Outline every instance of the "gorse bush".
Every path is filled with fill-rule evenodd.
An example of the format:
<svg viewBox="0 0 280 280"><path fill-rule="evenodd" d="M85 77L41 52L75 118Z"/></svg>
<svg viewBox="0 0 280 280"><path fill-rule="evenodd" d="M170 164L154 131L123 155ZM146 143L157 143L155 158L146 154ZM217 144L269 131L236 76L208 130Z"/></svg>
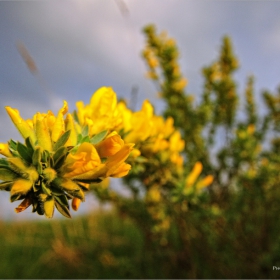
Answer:
<svg viewBox="0 0 280 280"><path fill-rule="evenodd" d="M154 25L144 27L146 42L142 55L147 67L147 78L154 82L159 95L166 105L162 115L155 114L153 105L146 99L140 111L132 111L124 101L120 101L111 87L102 87L93 94L88 104L78 101L74 113L68 113L67 101L56 116L51 112L35 114L32 120L23 120L17 110L6 106L7 112L24 139L24 143L12 140L0 145L0 152L4 157L0 159L0 188L11 193L11 201L23 200L15 211L20 212L32 205L33 211L51 218L55 208L66 217L70 217L69 200L74 210L78 210L80 201L84 201L84 192L90 191L102 202L110 202L122 216L131 218L143 236L145 256L163 269L159 277L174 278L239 278L248 277L259 278L276 277L273 267L280 263L278 214L280 209L279 171L280 165L279 109L280 91L275 95L267 91L263 93L263 101L267 108L266 112L261 114L256 103L253 76L248 77L244 93L239 92L234 76L239 66L229 36L223 38L218 59L201 70L204 79L203 92L196 97L187 92L187 80L183 75L178 62L179 52L175 41L165 33L158 34ZM110 187L109 177L122 178L124 188L128 189L130 196L124 195Z"/></svg>

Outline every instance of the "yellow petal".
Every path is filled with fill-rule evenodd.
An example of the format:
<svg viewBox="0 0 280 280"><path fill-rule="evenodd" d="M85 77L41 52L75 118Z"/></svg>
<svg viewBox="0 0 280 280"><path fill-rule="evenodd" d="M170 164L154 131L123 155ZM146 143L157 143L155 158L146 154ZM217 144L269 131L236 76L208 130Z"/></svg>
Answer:
<svg viewBox="0 0 280 280"><path fill-rule="evenodd" d="M117 98L116 94L111 87L101 87L93 94L90 101L90 105L92 112L99 112L100 115L107 115L107 114L112 112L115 108L117 103Z"/></svg>
<svg viewBox="0 0 280 280"><path fill-rule="evenodd" d="M79 198L74 197L72 200L72 209L75 211L77 211L80 205L81 201Z"/></svg>
<svg viewBox="0 0 280 280"><path fill-rule="evenodd" d="M11 157L13 158L8 158L8 160L14 168L15 166L17 170L15 170L20 172L25 173L26 169L28 168L20 158L16 157Z"/></svg>
<svg viewBox="0 0 280 280"><path fill-rule="evenodd" d="M125 144L122 148L121 150L111 157L110 156L105 164L107 169L106 176L117 177L122 177L126 175L132 167L128 164L124 163L125 159L126 160L133 148L134 144Z"/></svg>
<svg viewBox="0 0 280 280"><path fill-rule="evenodd" d="M71 114L67 114L65 121L65 129L66 131L70 130L70 136L68 140L65 145L66 146L75 146L77 143L77 135L75 126L73 118Z"/></svg>
<svg viewBox="0 0 280 280"><path fill-rule="evenodd" d="M198 182L196 186L197 189L199 190L208 186L213 182L214 178L212 175L209 175L207 176L203 179Z"/></svg>
<svg viewBox="0 0 280 280"><path fill-rule="evenodd" d="M177 151L179 152L183 150L184 148L185 143L184 140L181 139L181 136L179 131L176 131L171 135L170 140L170 150L173 151Z"/></svg>
<svg viewBox="0 0 280 280"><path fill-rule="evenodd" d="M196 162L193 168L193 169L189 175L186 180L186 188L188 188L194 184L201 172L203 168L202 164L200 163L202 162Z"/></svg>
<svg viewBox="0 0 280 280"><path fill-rule="evenodd" d="M141 111L144 112L147 117L150 118L153 116L153 107L149 101L148 100L144 100L144 102L143 102Z"/></svg>
<svg viewBox="0 0 280 280"><path fill-rule="evenodd" d="M36 140L36 139L34 131L28 124L27 122L22 119L18 111L18 110L12 108L8 106L5 106L6 110L14 124L20 133L23 137L25 140L28 136L35 144Z"/></svg>
<svg viewBox="0 0 280 280"><path fill-rule="evenodd" d="M63 106L60 110L59 112L63 114L63 115L67 114L68 110L68 105L67 101L64 100L63 102Z"/></svg>
<svg viewBox="0 0 280 280"><path fill-rule="evenodd" d="M119 178L123 177L127 175L131 168L131 165L126 163L122 163L118 165L113 169L112 167L106 174L106 175L112 177Z"/></svg>
<svg viewBox="0 0 280 280"><path fill-rule="evenodd" d="M51 137L54 142L56 142L59 138L65 131L64 114L66 114L68 110L68 106L66 101L64 101L64 105L63 106L59 111L55 121L53 125L52 133Z"/></svg>
<svg viewBox="0 0 280 280"><path fill-rule="evenodd" d="M38 112L35 116L35 128L36 136L38 141L38 145L42 147L45 150L52 151L52 143L50 135L50 132L44 117L39 113Z"/></svg>
<svg viewBox="0 0 280 280"><path fill-rule="evenodd" d="M161 198L161 195L159 187L155 186L152 186L147 192L146 196L146 200L149 202L152 202L156 203L160 202Z"/></svg>
<svg viewBox="0 0 280 280"><path fill-rule="evenodd" d="M29 180L21 179L17 179L19 180L16 180L12 187L10 192L11 196L18 194L25 194L32 188L33 182Z"/></svg>
<svg viewBox="0 0 280 280"><path fill-rule="evenodd" d="M106 167L109 169L113 169L119 164L125 161L129 155L133 148L134 144L130 144L132 143L128 144L125 144L122 148L122 149L112 156L108 158L108 159L106 162Z"/></svg>
<svg viewBox="0 0 280 280"><path fill-rule="evenodd" d="M132 158L136 158L141 155L141 151L138 149L133 149L130 154L130 155Z"/></svg>
<svg viewBox="0 0 280 280"><path fill-rule="evenodd" d="M85 173L95 168L99 165L101 164L101 160L94 146L94 145L85 142L80 145L77 151L73 154L70 153L67 157L64 164L63 168L65 171L65 177L69 178L77 175Z"/></svg>
<svg viewBox="0 0 280 280"><path fill-rule="evenodd" d="M134 142L144 141L151 135L153 127L153 124L151 118L144 111L141 111L134 113L131 118L131 132L126 136L125 137L125 142L131 142L136 143Z"/></svg>
<svg viewBox="0 0 280 280"><path fill-rule="evenodd" d="M87 181L98 179L100 178L105 179L107 175L106 176L106 171L107 173L108 169L105 164L100 163L99 165L94 168L89 170L89 171L75 175L74 172L71 174L71 178L74 180L89 180ZM69 177L69 175L67 173L65 176Z"/></svg>
<svg viewBox="0 0 280 280"><path fill-rule="evenodd" d="M0 154L1 154L7 157L12 157L12 155L10 151L9 152L9 147L7 143L0 143Z"/></svg>
<svg viewBox="0 0 280 280"><path fill-rule="evenodd" d="M115 154L123 147L124 143L125 142L121 139L120 135L112 135L108 137L96 146L97 151L101 158L111 156Z"/></svg>
<svg viewBox="0 0 280 280"><path fill-rule="evenodd" d="M55 201L53 197L50 197L44 201L43 205L45 216L48 218L52 218L53 216L55 204Z"/></svg>

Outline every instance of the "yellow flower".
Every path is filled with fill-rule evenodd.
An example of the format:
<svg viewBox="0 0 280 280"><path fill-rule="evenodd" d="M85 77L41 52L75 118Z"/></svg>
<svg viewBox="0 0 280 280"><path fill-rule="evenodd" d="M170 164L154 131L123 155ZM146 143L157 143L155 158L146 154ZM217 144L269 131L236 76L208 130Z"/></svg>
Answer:
<svg viewBox="0 0 280 280"><path fill-rule="evenodd" d="M117 105L117 110L119 113L119 117L121 118L121 122L120 129L123 129L125 133L126 132L132 129L131 118L133 114L133 112L129 109L126 106L124 102L119 102Z"/></svg>
<svg viewBox="0 0 280 280"><path fill-rule="evenodd" d="M116 132L112 132L111 134L107 136L107 138L103 141L96 145L96 148L100 157L102 158L104 157L108 157L113 155L117 152L123 147L124 143L124 142L121 138Z"/></svg>
<svg viewBox="0 0 280 280"><path fill-rule="evenodd" d="M183 150L185 145L185 144L184 140L181 139L181 136L179 131L175 131L170 138L170 150L174 152L179 152Z"/></svg>
<svg viewBox="0 0 280 280"><path fill-rule="evenodd" d="M70 137L67 143L72 143L74 146L77 136L75 126L71 117L67 115L64 121L64 116L68 110L68 105L65 100L63 106L59 111L57 117L49 110L47 114L38 112L34 115L32 120L23 120L20 115L17 109L13 109L7 105L6 109L13 122L21 134L25 139L29 137L34 144L36 143L40 146L45 150L52 151L53 147L53 143L57 142L58 138L66 131L66 126L71 130Z"/></svg>
<svg viewBox="0 0 280 280"><path fill-rule="evenodd" d="M95 150L93 154L95 155L92 159L87 162L87 164L83 163L81 159L80 163L81 167L77 170L72 164L71 168L67 165L65 169L69 171L64 175L67 177L71 177L72 179L85 181L87 180L104 179L107 177L122 177L126 175L129 171L131 167L130 165L124 162L128 157L133 148L134 144L125 144L118 152L111 156L107 158L106 163L101 163L101 161L94 146L90 148L88 145L88 153L91 153L92 150ZM76 155L77 159L81 156L78 150ZM90 167L92 168L82 168L84 166ZM85 159L85 155L81 157Z"/></svg>
<svg viewBox="0 0 280 280"><path fill-rule="evenodd" d="M199 180L199 181L196 186L197 189L199 190L208 186L213 183L214 177L211 175L206 176L204 179Z"/></svg>
<svg viewBox="0 0 280 280"><path fill-rule="evenodd" d="M112 113L115 109L117 104L117 98L115 93L111 87L102 87L96 91L92 96L90 101L90 105L91 113L94 115L101 116L105 116L112 115Z"/></svg>
<svg viewBox="0 0 280 280"><path fill-rule="evenodd" d="M170 159L172 163L174 163L178 168L183 166L183 158L180 154L175 152L176 153L171 153ZM179 168L178 171L181 171Z"/></svg>
<svg viewBox="0 0 280 280"><path fill-rule="evenodd" d="M151 135L156 136L159 134L162 134L164 138L167 138L173 133L174 129L173 123L174 123L173 119L170 117L168 117L165 121L163 117L159 116L153 116L152 118L153 128L151 134Z"/></svg>
<svg viewBox="0 0 280 280"><path fill-rule="evenodd" d="M191 172L187 178L186 177L186 181L185 188L187 189L193 185L202 171L203 167L201 163L202 162L196 162Z"/></svg>
<svg viewBox="0 0 280 280"><path fill-rule="evenodd" d="M155 186L153 186L147 191L146 198L147 202L157 203L160 202L161 199L161 195L159 187Z"/></svg>
<svg viewBox="0 0 280 280"><path fill-rule="evenodd" d="M96 149L95 149L94 145L85 142L80 145L78 149L74 154L70 153L68 155L66 159L64 164L63 169L65 173L65 177L70 178L87 172L91 170L93 170L101 164L101 160Z"/></svg>
<svg viewBox="0 0 280 280"><path fill-rule="evenodd" d="M153 108L149 101L145 100L143 103L141 110L133 114L131 118L131 130L125 138L126 143L127 142L133 142L133 143L146 140L151 134L153 126L152 120L153 112Z"/></svg>
<svg viewBox="0 0 280 280"><path fill-rule="evenodd" d="M108 170L109 171L105 174L108 176L112 177L119 178L123 177L127 175L131 168L131 165L123 162L119 164L113 169L112 168Z"/></svg>
<svg viewBox="0 0 280 280"><path fill-rule="evenodd" d="M179 81L175 82L172 86L175 90L179 91L182 90L186 87L187 83L187 79L185 78L181 78Z"/></svg>
<svg viewBox="0 0 280 280"><path fill-rule="evenodd" d="M136 158L141 155L141 151L138 149L133 149L130 154L131 157L135 159Z"/></svg>
<svg viewBox="0 0 280 280"><path fill-rule="evenodd" d="M193 189L190 187L195 186L195 190L199 191L204 188L208 186L213 182L214 178L212 175L209 175L202 179L200 179L197 183L197 180L202 171L203 167L201 163L202 162L196 162L191 172L187 178L186 178L184 191L183 192L184 194L188 194Z"/></svg>
<svg viewBox="0 0 280 280"><path fill-rule="evenodd" d="M152 57L149 57L147 61L150 68L156 68L158 65L158 61L156 57L150 56Z"/></svg>
<svg viewBox="0 0 280 280"><path fill-rule="evenodd" d="M121 122L120 113L117 108L117 98L116 94L111 87L102 87L96 91L92 96L88 105L85 105L80 101L76 103L77 110L77 114L80 125L89 125L89 134L92 135L96 134L104 130L114 130L119 126Z"/></svg>
<svg viewBox="0 0 280 280"><path fill-rule="evenodd" d="M148 150L154 152L152 153L156 153L160 151L165 150L169 148L169 143L165 138L164 140L164 135L161 133L156 136L158 137L153 137L153 141L149 141L143 148L144 150Z"/></svg>
<svg viewBox="0 0 280 280"><path fill-rule="evenodd" d="M81 201L79 198L74 197L72 200L72 205L71 205L73 210L77 211L80 205Z"/></svg>
<svg viewBox="0 0 280 280"><path fill-rule="evenodd" d="M249 126L248 124L247 131L250 136L251 135L255 132L255 125L254 124L250 124Z"/></svg>
<svg viewBox="0 0 280 280"><path fill-rule="evenodd" d="M20 116L18 110L6 107L7 111L15 125L25 139L24 144L12 140L5 144L0 143L0 154L5 155L6 159L1 159L0 177L2 189L10 191L12 201L23 199L22 203L15 209L18 214L32 204L34 211L51 219L55 207L63 216L70 217L68 198L72 196L72 209L77 210L81 201L84 201L84 192L88 190L91 183L96 183L109 177L124 177L129 171L131 166L125 162L133 148L133 144L125 144L123 139L115 130L104 138L108 132L97 128L108 127L111 131L122 122L121 115L116 106L117 102L115 94L112 89L103 87L91 99L90 104L84 107L82 103L78 103L82 110L77 113L80 123L75 123L72 116L68 113L68 105L66 100L56 116L50 111L46 113L36 113L33 118L25 121ZM85 125L92 125L88 128L93 134L89 134Z"/></svg>

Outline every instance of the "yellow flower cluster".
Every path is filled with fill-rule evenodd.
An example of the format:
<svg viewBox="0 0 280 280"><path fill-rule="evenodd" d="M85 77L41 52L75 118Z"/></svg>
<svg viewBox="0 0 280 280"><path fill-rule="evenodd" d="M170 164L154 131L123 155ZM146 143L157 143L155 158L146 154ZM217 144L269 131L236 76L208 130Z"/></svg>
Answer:
<svg viewBox="0 0 280 280"><path fill-rule="evenodd" d="M33 211L41 215L45 215L52 218L55 206L65 217L70 217L68 200L72 200L72 209L77 210L79 203L84 200L84 192L88 190L90 183L99 182L108 177L124 177L129 171L131 166L125 162L133 148L134 144L130 143L125 143L117 132L113 131L109 133L105 129L106 119L96 120L97 128L89 134L88 127L81 126L74 121L72 115L68 113L68 106L65 100L56 117L50 110L46 113L36 113L32 119L25 120L21 118L19 111L10 107L6 107L8 114L16 127L25 140L25 144L11 140L7 143L0 143L0 153L7 158L0 158L0 188L10 192L12 202L16 200L23 200L21 204L16 208L16 212L21 212L31 205L33 206ZM112 101L111 96L106 96L108 105ZM96 111L99 107L93 107Z"/></svg>
<svg viewBox="0 0 280 280"><path fill-rule="evenodd" d="M135 112L131 111L124 102L118 102L116 94L111 87L102 87L93 94L89 103L85 105L82 101L76 102L77 110L72 114L68 113L68 105L66 101L56 115L51 111L44 113L37 112L32 119L23 120L18 110L7 106L6 109L12 121L24 139L24 143L11 140L6 143L0 143L0 152L4 157L0 158L0 189L10 191L11 201L22 200L21 204L16 208L16 212L20 212L33 205L33 212L52 218L55 208L66 217L70 217L69 202L71 201L73 210L77 210L81 201L85 199L85 192L90 189L90 184L99 183L110 177L124 177L129 173L131 166L128 162L135 164L139 162L152 162L163 165L166 178L159 179L164 185L174 173L179 178L183 173L183 158L181 154L185 144L178 131L174 128L172 117L165 119L154 114L153 108L148 99L144 101L140 110ZM157 201L161 200L161 194L159 188L154 184L158 179L147 178L143 179L147 185L147 197ZM186 181L186 193L190 190L202 169L201 163L197 163ZM200 189L212 183L212 177L208 177L196 183L196 188Z"/></svg>
<svg viewBox="0 0 280 280"><path fill-rule="evenodd" d="M183 163L183 159L180 153L184 148L184 142L181 138L180 133L176 131L173 125L173 119L169 118L165 121L163 117L154 115L153 108L148 100L144 100L141 110L134 112L127 108L126 104L123 102L117 102L117 96L111 87L102 87L93 94L89 104L85 105L81 101L77 102L77 109L76 113L77 119L80 125L88 125L89 129L90 135L96 133L96 129L101 130L105 129L111 131L115 130L116 131L123 135L123 140L127 143L131 142L136 144L135 148L139 148L132 154L136 156L148 152L152 153L163 152L167 155L164 156L170 160L175 164L181 167ZM113 102L106 102L110 98ZM98 109L96 106L98 103Z"/></svg>

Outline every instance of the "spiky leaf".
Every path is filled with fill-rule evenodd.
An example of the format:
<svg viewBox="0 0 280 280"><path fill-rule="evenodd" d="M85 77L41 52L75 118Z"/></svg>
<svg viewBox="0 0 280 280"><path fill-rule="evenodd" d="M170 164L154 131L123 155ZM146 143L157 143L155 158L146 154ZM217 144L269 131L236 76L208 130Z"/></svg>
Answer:
<svg viewBox="0 0 280 280"><path fill-rule="evenodd" d="M90 142L90 139L88 135L86 136L85 136L82 138L81 143L87 142L86 143Z"/></svg>
<svg viewBox="0 0 280 280"><path fill-rule="evenodd" d="M39 215L44 215L44 207L43 202L38 202L36 209L36 210Z"/></svg>
<svg viewBox="0 0 280 280"><path fill-rule="evenodd" d="M14 201L22 199L22 195L18 193L14 193L16 194L11 195L10 200L11 202L15 202Z"/></svg>
<svg viewBox="0 0 280 280"><path fill-rule="evenodd" d="M41 185L39 184L33 184L33 191L35 192L39 192L37 191L41 190Z"/></svg>
<svg viewBox="0 0 280 280"><path fill-rule="evenodd" d="M55 153L53 156L54 166L55 169L58 169L63 163L68 153L68 151L66 147L60 147Z"/></svg>
<svg viewBox="0 0 280 280"><path fill-rule="evenodd" d="M46 150L45 149L42 153L42 156L41 161L45 163L47 163L49 161L50 153Z"/></svg>
<svg viewBox="0 0 280 280"><path fill-rule="evenodd" d="M55 196L55 199L61 204L69 208L69 205L68 200L66 196L67 195L61 195L59 196Z"/></svg>
<svg viewBox="0 0 280 280"><path fill-rule="evenodd" d="M54 169L58 169L62 166L65 161L66 157L66 155L65 155L60 158L58 160L54 165Z"/></svg>
<svg viewBox="0 0 280 280"><path fill-rule="evenodd" d="M18 156L17 147L17 142L15 142L15 141L11 139L8 143L10 152L11 152L13 156Z"/></svg>
<svg viewBox="0 0 280 280"><path fill-rule="evenodd" d="M36 147L35 151L33 152L32 159L32 163L35 167L36 166L41 163L41 149L40 147Z"/></svg>
<svg viewBox="0 0 280 280"><path fill-rule="evenodd" d="M3 158L0 158L0 167L9 167L9 163L8 163L7 159Z"/></svg>
<svg viewBox="0 0 280 280"><path fill-rule="evenodd" d="M89 129L88 125L87 125L83 127L81 135L82 134L83 136L87 136L89 133Z"/></svg>
<svg viewBox="0 0 280 280"><path fill-rule="evenodd" d="M53 184L52 183L50 189L53 195L58 196L64 195L64 191L59 187L58 187Z"/></svg>
<svg viewBox="0 0 280 280"><path fill-rule="evenodd" d="M79 178L75 180L82 183L89 183L87 184L94 183L99 183L103 181L103 180L102 178L88 179L84 179L79 177Z"/></svg>
<svg viewBox="0 0 280 280"><path fill-rule="evenodd" d="M54 151L55 151L64 146L65 142L66 143L70 136L71 132L71 130L69 130L67 131L61 135L59 139L57 141L54 146Z"/></svg>
<svg viewBox="0 0 280 280"><path fill-rule="evenodd" d="M77 143L79 143L80 144L83 138L82 134L78 134L77 139Z"/></svg>
<svg viewBox="0 0 280 280"><path fill-rule="evenodd" d="M95 135L90 139L90 143L95 144L93 145L97 144L103 140L106 136L108 132L109 131L105 130Z"/></svg>
<svg viewBox="0 0 280 280"><path fill-rule="evenodd" d="M1 167L0 165L0 180L7 181L12 181L17 178L19 177L19 175L11 170L11 169L5 167Z"/></svg>
<svg viewBox="0 0 280 280"><path fill-rule="evenodd" d="M41 185L43 193L49 196L51 196L51 194L52 194L50 189L46 186L44 182L42 182Z"/></svg>
<svg viewBox="0 0 280 280"><path fill-rule="evenodd" d="M0 185L0 190L10 191L12 186L14 183L13 181L9 181L5 182L1 182Z"/></svg>
<svg viewBox="0 0 280 280"><path fill-rule="evenodd" d="M34 151L34 144L33 144L31 139L29 138L31 137L27 137L25 140L26 147L30 150Z"/></svg>
<svg viewBox="0 0 280 280"><path fill-rule="evenodd" d="M28 163L32 163L32 151L29 151L27 147L21 143L19 141L17 145L17 150L19 154L21 157L22 158Z"/></svg>
<svg viewBox="0 0 280 280"><path fill-rule="evenodd" d="M85 196L83 191L80 189L79 190L71 191L67 190L67 194L68 193L74 197L78 198L83 201L85 200Z"/></svg>
<svg viewBox="0 0 280 280"><path fill-rule="evenodd" d="M33 200L33 204L32 213L33 213L37 211L38 203L36 200L34 202Z"/></svg>
<svg viewBox="0 0 280 280"><path fill-rule="evenodd" d="M69 207L66 206L62 204L55 199L55 206L60 213L64 216L68 218L71 218L70 211L69 212Z"/></svg>
<svg viewBox="0 0 280 280"><path fill-rule="evenodd" d="M73 113L74 120L78 123L79 123L79 119L76 111L75 109Z"/></svg>

